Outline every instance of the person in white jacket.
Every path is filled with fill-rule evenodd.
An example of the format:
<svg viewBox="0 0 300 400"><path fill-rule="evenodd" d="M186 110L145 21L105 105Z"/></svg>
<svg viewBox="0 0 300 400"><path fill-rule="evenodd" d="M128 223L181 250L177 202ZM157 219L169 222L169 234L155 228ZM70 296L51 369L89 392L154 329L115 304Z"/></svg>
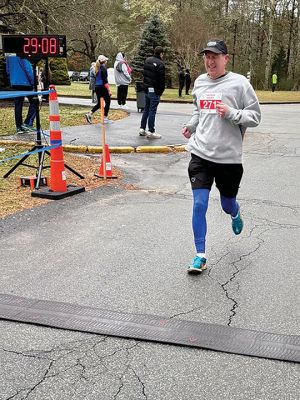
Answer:
<svg viewBox="0 0 300 400"><path fill-rule="evenodd" d="M119 107L123 109L128 109L126 103L128 92L128 87L131 82L131 75L132 69L128 64L125 57L124 53L119 52L116 57L114 65L114 72L115 80L117 88L117 99Z"/></svg>
<svg viewBox="0 0 300 400"><path fill-rule="evenodd" d="M231 72L226 72L226 66L229 59L227 47L224 40L210 40L202 51L206 73L199 76L195 81L192 94L195 108L191 119L183 128L182 134L189 139L188 148L191 153L191 159L188 170L193 194L193 208L192 223L196 255L191 265L188 269L188 273L200 273L206 269L206 258L205 247L207 226L206 217L210 190L214 181L220 193L220 199L222 208L230 217L233 232L237 235L241 233L244 225L239 204L236 199L243 173L242 158L242 142L247 127L255 127L260 123L261 115L259 103L253 88L245 76Z"/></svg>

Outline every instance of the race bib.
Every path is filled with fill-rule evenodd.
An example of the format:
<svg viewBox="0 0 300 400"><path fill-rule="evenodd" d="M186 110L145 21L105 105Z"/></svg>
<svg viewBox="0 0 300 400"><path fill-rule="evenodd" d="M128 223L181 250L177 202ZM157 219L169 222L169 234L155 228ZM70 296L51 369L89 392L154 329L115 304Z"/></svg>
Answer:
<svg viewBox="0 0 300 400"><path fill-rule="evenodd" d="M216 108L217 104L221 102L222 100L222 93L207 93L200 98L200 107L201 113L208 113L215 114L217 113L217 109Z"/></svg>

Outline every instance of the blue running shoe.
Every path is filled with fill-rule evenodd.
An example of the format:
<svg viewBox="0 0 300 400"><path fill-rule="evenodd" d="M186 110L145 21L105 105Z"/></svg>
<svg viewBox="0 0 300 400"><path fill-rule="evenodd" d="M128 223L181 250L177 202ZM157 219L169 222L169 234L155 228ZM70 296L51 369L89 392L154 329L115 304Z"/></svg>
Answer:
<svg viewBox="0 0 300 400"><path fill-rule="evenodd" d="M205 270L206 270L206 259L202 257L201 259L199 256L196 256L193 260L193 261L192 265L188 268L188 273L200 273Z"/></svg>
<svg viewBox="0 0 300 400"><path fill-rule="evenodd" d="M231 217L232 219L232 229L235 235L239 235L242 232L244 224L239 209L237 216L235 218Z"/></svg>

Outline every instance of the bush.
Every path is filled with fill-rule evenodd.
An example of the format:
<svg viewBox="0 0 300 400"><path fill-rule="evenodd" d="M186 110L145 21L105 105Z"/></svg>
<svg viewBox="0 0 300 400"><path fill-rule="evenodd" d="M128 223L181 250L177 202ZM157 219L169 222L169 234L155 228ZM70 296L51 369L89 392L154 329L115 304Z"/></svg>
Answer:
<svg viewBox="0 0 300 400"><path fill-rule="evenodd" d="M49 60L50 78L50 82L51 84L62 85L70 85L71 83L68 74L67 64L65 58L50 58Z"/></svg>
<svg viewBox="0 0 300 400"><path fill-rule="evenodd" d="M278 89L281 90L286 91L290 91L294 89L296 81L291 78L286 78L281 80L278 83Z"/></svg>
<svg viewBox="0 0 300 400"><path fill-rule="evenodd" d="M5 57L4 55L0 53L0 87L1 89L5 89L9 88L9 80L6 73L6 64Z"/></svg>

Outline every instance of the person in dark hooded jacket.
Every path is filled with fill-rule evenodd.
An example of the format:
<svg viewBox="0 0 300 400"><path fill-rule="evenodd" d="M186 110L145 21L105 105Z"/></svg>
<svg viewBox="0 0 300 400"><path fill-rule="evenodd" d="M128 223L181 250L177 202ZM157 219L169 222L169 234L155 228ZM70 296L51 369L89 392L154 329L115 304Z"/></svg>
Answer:
<svg viewBox="0 0 300 400"><path fill-rule="evenodd" d="M165 88L165 66L162 60L163 56L163 49L161 46L157 46L154 50L154 55L150 57L145 60L143 72L144 81L143 81L145 93L145 98L146 102L141 122L139 133L140 136L145 136L149 139L157 139L161 138L161 135L155 132L155 118L157 110L158 105L160 101L160 97L163 93ZM146 132L146 126L148 122L148 132Z"/></svg>
<svg viewBox="0 0 300 400"><path fill-rule="evenodd" d="M191 84L191 77L189 69L186 69L185 76L185 83L186 91L186 95L189 95L189 92Z"/></svg>
<svg viewBox="0 0 300 400"><path fill-rule="evenodd" d="M182 67L180 67L180 70L178 74L179 86L179 97L182 97L182 91L184 87L185 83L185 77L184 68Z"/></svg>

